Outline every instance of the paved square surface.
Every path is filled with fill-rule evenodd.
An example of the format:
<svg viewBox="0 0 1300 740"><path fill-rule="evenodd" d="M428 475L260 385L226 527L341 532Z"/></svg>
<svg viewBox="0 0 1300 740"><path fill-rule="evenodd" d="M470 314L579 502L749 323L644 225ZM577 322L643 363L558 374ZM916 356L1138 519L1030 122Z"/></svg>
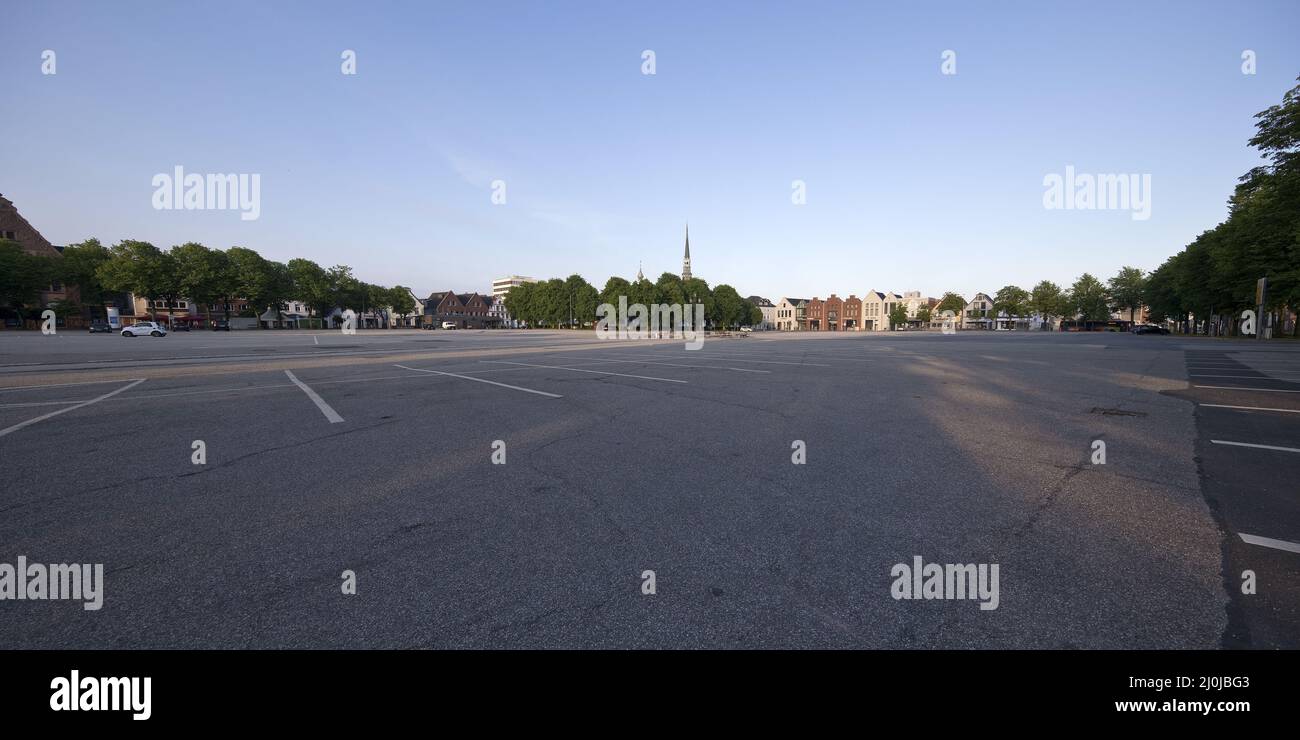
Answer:
<svg viewBox="0 0 1300 740"><path fill-rule="evenodd" d="M1300 347L1118 334L987 333L776 334L710 339L696 352L677 342L599 342L591 332L252 331L128 339L113 335L0 333L0 562L104 563L104 607L94 612L68 601L0 601L1 648L218 647L626 647L1119 648L1300 647L1300 502ZM918 556L928 563L998 563L1001 589L996 610L969 600L895 600L890 569ZM344 570L356 573L356 595L341 593ZM191 462L196 439L206 447L206 465ZM644 571L654 571L655 594L642 593ZM1253 571L1254 594L1242 594L1244 571ZM793 464L797 441L807 462Z"/></svg>

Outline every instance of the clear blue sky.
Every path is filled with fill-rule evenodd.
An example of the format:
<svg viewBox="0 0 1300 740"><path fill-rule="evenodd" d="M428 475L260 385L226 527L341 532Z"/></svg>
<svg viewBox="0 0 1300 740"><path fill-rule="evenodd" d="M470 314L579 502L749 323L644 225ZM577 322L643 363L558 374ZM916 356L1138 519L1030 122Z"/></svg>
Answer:
<svg viewBox="0 0 1300 740"><path fill-rule="evenodd" d="M344 262L369 282L410 285L420 295L436 290L488 290L492 278L515 273L543 278L578 272L599 287L608 276L679 271L684 221L690 221L694 272L705 279L772 298L881 290L972 293L1051 279L1066 285L1085 269L1105 278L1127 263L1149 270L1222 218L1235 179L1260 160L1247 146L1255 112L1277 102L1300 74L1300 2L763 3L739 2L66 3L5 1L0 50L0 189L52 243L139 238L163 247L194 239L211 247L248 246L277 261L303 255L326 266ZM1049 211L1042 208L1043 177L1071 165L1081 172L1152 174L1152 218L1139 222L1120 211ZM260 173L261 218L243 222L235 212L153 210L151 178L180 164L189 172ZM808 205L791 205L791 180L807 182ZM357 75L339 72L343 49L357 51ZM939 74L944 49L957 52L957 75ZM40 74L43 49L57 52L57 75ZM507 182L507 205L492 205L490 182ZM657 75L641 75L643 49L656 51ZM1240 73L1245 48L1257 52L1258 74Z"/></svg>

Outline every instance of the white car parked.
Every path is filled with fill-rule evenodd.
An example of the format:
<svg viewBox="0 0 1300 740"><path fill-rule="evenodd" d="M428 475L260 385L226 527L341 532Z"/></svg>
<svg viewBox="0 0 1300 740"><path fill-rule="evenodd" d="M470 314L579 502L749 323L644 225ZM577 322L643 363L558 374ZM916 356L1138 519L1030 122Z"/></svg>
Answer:
<svg viewBox="0 0 1300 740"><path fill-rule="evenodd" d="M442 324L442 329L447 330L453 330L459 327L455 322L451 321L443 321Z"/></svg>
<svg viewBox="0 0 1300 740"><path fill-rule="evenodd" d="M125 337L135 337L144 334L156 337L161 337L166 335L167 331L163 326L154 322L138 322L132 325L127 326L121 331L121 335Z"/></svg>

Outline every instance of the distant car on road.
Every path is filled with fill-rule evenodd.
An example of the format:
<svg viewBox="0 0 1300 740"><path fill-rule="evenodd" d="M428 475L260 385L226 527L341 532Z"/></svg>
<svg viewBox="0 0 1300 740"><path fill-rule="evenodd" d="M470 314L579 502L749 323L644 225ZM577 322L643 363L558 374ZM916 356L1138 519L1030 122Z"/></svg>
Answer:
<svg viewBox="0 0 1300 740"><path fill-rule="evenodd" d="M107 321L101 320L95 320L90 323L88 329L89 333L113 333L113 328L109 325Z"/></svg>
<svg viewBox="0 0 1300 740"><path fill-rule="evenodd" d="M748 333L755 331L752 326L741 326L740 329L741 332Z"/></svg>
<svg viewBox="0 0 1300 740"><path fill-rule="evenodd" d="M188 332L192 330L188 322L180 322L182 323L172 324L170 331L181 331Z"/></svg>
<svg viewBox="0 0 1300 740"><path fill-rule="evenodd" d="M212 321L211 329L214 331L230 331L229 321L223 319Z"/></svg>
<svg viewBox="0 0 1300 740"><path fill-rule="evenodd" d="M1131 331L1135 334L1152 334L1167 335L1170 333L1168 329L1164 327L1156 325L1137 325Z"/></svg>
<svg viewBox="0 0 1300 740"><path fill-rule="evenodd" d="M443 321L441 327L445 330L453 330L457 328L457 324L452 321Z"/></svg>
<svg viewBox="0 0 1300 740"><path fill-rule="evenodd" d="M144 334L156 337L162 337L166 335L166 329L161 325L154 322L138 322L122 329L121 335L127 337L135 337Z"/></svg>

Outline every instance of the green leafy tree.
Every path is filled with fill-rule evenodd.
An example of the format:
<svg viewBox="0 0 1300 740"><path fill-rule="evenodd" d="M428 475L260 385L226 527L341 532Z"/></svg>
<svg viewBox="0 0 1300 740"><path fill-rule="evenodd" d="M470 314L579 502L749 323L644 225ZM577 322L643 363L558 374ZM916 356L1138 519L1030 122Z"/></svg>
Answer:
<svg viewBox="0 0 1300 740"><path fill-rule="evenodd" d="M539 321L552 328L563 326L567 321L570 309L564 280L556 278L536 283L536 289L533 304Z"/></svg>
<svg viewBox="0 0 1300 740"><path fill-rule="evenodd" d="M353 276L352 270L349 266L341 265L336 265L327 269L326 274L328 287L327 291L329 307L326 312L336 307L342 309L351 309L355 311L360 311L364 301L363 284Z"/></svg>
<svg viewBox="0 0 1300 740"><path fill-rule="evenodd" d="M924 325L928 325L932 318L932 309L927 306L923 306L917 309L916 318Z"/></svg>
<svg viewBox="0 0 1300 740"><path fill-rule="evenodd" d="M946 292L936 307L936 310L941 313L945 311L952 311L956 316L960 316L966 305L966 300L961 296L955 293Z"/></svg>
<svg viewBox="0 0 1300 740"><path fill-rule="evenodd" d="M252 249L240 247L231 247L226 253L230 262L233 294L246 299L255 315L259 316L269 309L273 308L280 309L293 287L287 266L269 261Z"/></svg>
<svg viewBox="0 0 1300 740"><path fill-rule="evenodd" d="M619 296L628 296L630 293L631 284L625 279L615 276L608 279L599 297L601 303L605 303L617 307L619 304Z"/></svg>
<svg viewBox="0 0 1300 740"><path fill-rule="evenodd" d="M1269 279L1269 296L1264 310L1270 312L1300 307L1300 111L1300 85L1284 94L1282 102L1256 114L1256 133L1249 141L1267 162L1243 174L1229 199L1228 219L1200 235L1149 275L1144 296L1154 318L1175 318L1186 331L1205 331L1215 318L1235 317L1245 308L1254 308L1256 281L1263 276Z"/></svg>
<svg viewBox="0 0 1300 740"><path fill-rule="evenodd" d="M712 291L713 302L712 313L706 314L713 325L727 329L736 327L748 317L748 312L745 307L746 302L731 285L719 284Z"/></svg>
<svg viewBox="0 0 1300 740"><path fill-rule="evenodd" d="M535 285L531 283L523 283L509 289L504 298L506 310L514 321L523 322L530 327L536 325L537 318L533 304L535 293Z"/></svg>
<svg viewBox="0 0 1300 740"><path fill-rule="evenodd" d="M1105 321L1110 318L1109 299L1105 286L1095 277L1088 273L1084 273L1072 285L1069 296L1069 305L1072 313L1084 321Z"/></svg>
<svg viewBox="0 0 1300 740"><path fill-rule="evenodd" d="M150 243L138 240L123 240L110 249L110 258L95 270L103 286L109 290L130 293L147 300L151 319L156 320L155 301L166 301L169 307L179 292L176 277L175 262L166 254Z"/></svg>
<svg viewBox="0 0 1300 740"><path fill-rule="evenodd" d="M993 305L995 316L1003 314L1010 318L1021 317L1029 313L1029 307L1031 300L1031 293L1013 285L1008 285L1000 289L994 296Z"/></svg>
<svg viewBox="0 0 1300 740"><path fill-rule="evenodd" d="M303 301L321 317L331 311L335 305L329 276L325 269L313 261L302 258L290 259L287 264L294 299Z"/></svg>
<svg viewBox="0 0 1300 740"><path fill-rule="evenodd" d="M387 304L404 325L408 317L416 311L418 304L413 296L413 292L406 286L397 285L387 290Z"/></svg>
<svg viewBox="0 0 1300 740"><path fill-rule="evenodd" d="M1062 289L1054 282L1043 280L1034 287L1030 295L1028 306L1034 312L1039 314L1043 320L1043 328L1048 328L1052 318L1064 315L1068 310L1068 303Z"/></svg>
<svg viewBox="0 0 1300 740"><path fill-rule="evenodd" d="M0 307L11 309L17 313L20 319L24 317L24 309L39 309L40 294L50 283L55 267L51 258L27 254L17 242L0 239Z"/></svg>
<svg viewBox="0 0 1300 740"><path fill-rule="evenodd" d="M686 303L685 295L683 291L682 281L678 275L664 271L655 283L655 302L662 304L682 304Z"/></svg>
<svg viewBox="0 0 1300 740"><path fill-rule="evenodd" d="M906 305L900 302L895 304L888 314L891 331L897 327L908 323L908 318Z"/></svg>
<svg viewBox="0 0 1300 740"><path fill-rule="evenodd" d="M1147 278L1143 271L1137 268L1125 266L1121 268L1118 274L1108 281L1109 292L1112 308L1119 310L1128 309L1130 322L1134 321L1136 312L1145 304L1145 297Z"/></svg>
<svg viewBox="0 0 1300 740"><path fill-rule="evenodd" d="M565 290L570 301L572 322L575 327L580 327L596 320L596 309L599 302L599 294L597 290L578 274L572 274L565 281Z"/></svg>
<svg viewBox="0 0 1300 740"><path fill-rule="evenodd" d="M79 243L71 244L63 249L62 258L58 260L58 277L65 285L76 285L82 304L88 307L98 307L102 316L107 292L98 276L98 268L112 257L109 249L103 246L98 239L90 238Z"/></svg>
<svg viewBox="0 0 1300 740"><path fill-rule="evenodd" d="M693 278L682 282L682 288L685 304L703 304L706 318L715 315L713 304L714 300L713 293L707 282L699 278ZM694 309L690 309L689 316L694 316Z"/></svg>
<svg viewBox="0 0 1300 740"><path fill-rule="evenodd" d="M199 243L190 242L172 248L169 254L175 265L178 292L183 296L190 299L203 308L205 319L210 319L210 305L220 299L228 297L232 282L229 258L220 250L212 250Z"/></svg>

